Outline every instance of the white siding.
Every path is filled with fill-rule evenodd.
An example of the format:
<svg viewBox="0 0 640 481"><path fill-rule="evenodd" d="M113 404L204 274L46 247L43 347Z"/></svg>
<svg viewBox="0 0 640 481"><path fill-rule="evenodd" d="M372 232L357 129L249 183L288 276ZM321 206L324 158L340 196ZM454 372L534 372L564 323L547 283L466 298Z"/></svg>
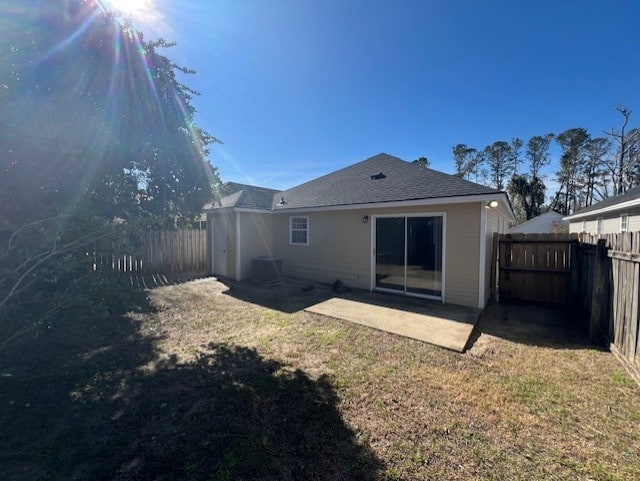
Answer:
<svg viewBox="0 0 640 481"><path fill-rule="evenodd" d="M585 219L585 228L586 232L595 234L597 231L597 218L603 218L603 233L616 233L620 232L620 215L623 213L628 214L628 232L636 232L640 231L640 210L636 208L621 212L605 213L600 215L596 215ZM579 233L583 232L583 219L577 219L570 222L570 233Z"/></svg>

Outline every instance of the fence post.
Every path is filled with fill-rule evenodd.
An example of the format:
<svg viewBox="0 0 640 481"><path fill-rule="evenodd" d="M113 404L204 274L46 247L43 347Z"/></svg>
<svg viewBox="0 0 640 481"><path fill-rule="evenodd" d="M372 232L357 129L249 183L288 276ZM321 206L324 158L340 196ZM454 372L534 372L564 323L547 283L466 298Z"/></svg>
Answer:
<svg viewBox="0 0 640 481"><path fill-rule="evenodd" d="M571 299L570 303L571 307L572 317L574 322L579 320L579 312L581 304L580 293L580 287L582 272L582 258L580 246L578 240L573 240L571 243L570 257L571 273Z"/></svg>
<svg viewBox="0 0 640 481"><path fill-rule="evenodd" d="M603 308L603 302L605 302L605 287L607 284L605 280L606 243L606 239L599 239L597 243L595 264L592 295L591 313L589 327L589 334L591 342L598 342L601 338L601 323Z"/></svg>
<svg viewBox="0 0 640 481"><path fill-rule="evenodd" d="M498 273L499 240L499 233L495 232L494 231L492 239L492 250L490 279L491 287L491 297L494 302L499 303Z"/></svg>

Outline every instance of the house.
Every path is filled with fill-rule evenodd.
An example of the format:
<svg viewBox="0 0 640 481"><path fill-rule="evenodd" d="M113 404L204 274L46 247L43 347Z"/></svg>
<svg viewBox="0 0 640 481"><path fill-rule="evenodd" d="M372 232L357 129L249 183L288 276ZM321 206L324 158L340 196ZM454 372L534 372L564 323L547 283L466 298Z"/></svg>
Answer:
<svg viewBox="0 0 640 481"><path fill-rule="evenodd" d="M243 280L251 278L251 260L260 256L281 258L285 276L330 283L338 279L348 286L440 300L449 303L484 308L490 293L491 238L494 232L506 232L514 217L507 195L503 192L467 181L455 176L412 164L387 154L380 154L363 161L284 191L241 185L238 191L222 199L221 204L207 211L210 265L212 274Z"/></svg>
<svg viewBox="0 0 640 481"><path fill-rule="evenodd" d="M554 211L549 211L521 223L509 229L509 233L520 233L524 234L539 233L555 233L568 232L568 222L563 221L563 215Z"/></svg>
<svg viewBox="0 0 640 481"><path fill-rule="evenodd" d="M628 189L626 193L611 197L591 206L584 208L573 214L564 218L569 224L569 233L576 233L585 232L595 234L606 234L611 233L640 231L640 186Z"/></svg>

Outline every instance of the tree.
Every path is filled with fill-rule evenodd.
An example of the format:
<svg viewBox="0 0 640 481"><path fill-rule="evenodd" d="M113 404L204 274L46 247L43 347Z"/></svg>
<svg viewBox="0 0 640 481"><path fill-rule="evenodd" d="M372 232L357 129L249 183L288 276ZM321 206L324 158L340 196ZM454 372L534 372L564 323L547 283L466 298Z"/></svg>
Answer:
<svg viewBox="0 0 640 481"><path fill-rule="evenodd" d="M614 188L614 194L620 194L626 192L630 184L631 172L633 169L629 161L630 155L630 148L632 148L634 142L630 142L625 130L628 125L630 117L632 112L623 106L619 106L615 109L622 115L623 119L621 128L617 132L612 128L606 133L617 145L617 150L614 160L609 164Z"/></svg>
<svg viewBox="0 0 640 481"><path fill-rule="evenodd" d="M581 167L581 174L582 178L580 182L583 190L582 194L583 198L582 206L591 206L595 201L599 201L606 197L606 192L603 188L603 180L605 176L605 160L610 151L611 145L610 140L603 138L589 138L585 144L584 161Z"/></svg>
<svg viewBox="0 0 640 481"><path fill-rule="evenodd" d="M5 218L21 223L82 209L107 220L117 218L149 223L188 222L199 214L203 204L211 200L211 184L219 184L217 174L206 159L207 145L216 140L194 124L195 110L190 102L195 92L176 80L176 71L187 75L193 72L179 67L159 51L173 45L163 40L149 42L115 13L103 12L98 2L57 0L39 8L20 9L24 18L15 23L24 27L10 32L2 54L15 59L14 68L0 73L0 84L4 85L4 105L0 112L0 125L7 134L3 139L2 175L7 187L2 193L11 202L0 202Z"/></svg>
<svg viewBox="0 0 640 481"><path fill-rule="evenodd" d="M626 131L630 121L631 111L625 107L620 106L615 109L623 116L622 126L619 131L615 131L612 127L609 132L605 132L616 145L616 151L612 158L608 163L608 167L612 178L614 194L619 194L640 183L640 128L636 128Z"/></svg>
<svg viewBox="0 0 640 481"><path fill-rule="evenodd" d="M503 141L497 141L490 145L484 148L484 153L485 159L489 169L489 173L492 184L496 189L503 190L505 186L505 180L510 176L516 174L519 162L519 150L522 145L522 141L518 138L514 138L511 143Z"/></svg>
<svg viewBox="0 0 640 481"><path fill-rule="evenodd" d="M530 169L530 175L533 177L540 177L540 172L542 168L549 164L550 161L549 152L550 143L554 137L554 133L548 133L542 136L532 136L527 143L526 157L529 161Z"/></svg>
<svg viewBox="0 0 640 481"><path fill-rule="evenodd" d="M177 73L192 74L191 70L179 67L159 51L173 46L164 40L149 42L116 13L108 12L95 0L52 0L48 2L27 1L16 2L14 18L3 31L0 53L5 68L0 70L0 153L0 179L0 345L14 319L33 327L58 314L72 299L76 307L103 312L111 309L133 292L130 283L118 290L119 280L92 271L90 249L94 242L111 240L118 225L127 225L132 230L150 226L186 224L200 214L203 204L212 200L212 187L220 183L216 170L207 162L207 146L217 140L197 126L191 99L196 93L177 80ZM23 332L19 325L12 332Z"/></svg>
<svg viewBox="0 0 640 481"><path fill-rule="evenodd" d="M557 174L557 180L560 185L558 192L554 201L554 207L559 210L563 215L568 215L576 209L577 205L577 194L579 178L579 174L583 171L586 145L590 139L590 135L585 128L573 128L564 131L555 138L562 149L562 153L560 159L560 170Z"/></svg>
<svg viewBox="0 0 640 481"><path fill-rule="evenodd" d="M469 180L473 179L475 182L479 182L484 177L484 173L481 168L484 161L484 153L474 148L470 147L465 144L458 144L452 148L455 163L456 175L464 179Z"/></svg>
<svg viewBox="0 0 640 481"><path fill-rule="evenodd" d="M545 192L546 188L543 181L539 177L535 176L530 177L526 175L520 175L516 174L512 178L509 183L507 190L511 197L515 208L520 207L522 210L522 218L518 219L520 221L528 220L541 214L541 208L544 203L545 197Z"/></svg>
<svg viewBox="0 0 640 481"><path fill-rule="evenodd" d="M420 166L428 168L430 166L430 162L428 158L426 157L419 157L419 158L413 161L412 163Z"/></svg>

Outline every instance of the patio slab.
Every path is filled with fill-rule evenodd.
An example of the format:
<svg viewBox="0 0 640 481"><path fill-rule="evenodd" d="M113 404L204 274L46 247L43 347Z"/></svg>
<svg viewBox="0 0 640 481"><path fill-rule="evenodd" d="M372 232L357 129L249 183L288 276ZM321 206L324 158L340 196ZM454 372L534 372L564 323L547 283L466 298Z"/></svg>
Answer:
<svg viewBox="0 0 640 481"><path fill-rule="evenodd" d="M363 325L387 332L418 340L458 352L463 353L482 310L466 307L404 298L373 293L367 293L356 297L335 297L306 308L306 311Z"/></svg>

